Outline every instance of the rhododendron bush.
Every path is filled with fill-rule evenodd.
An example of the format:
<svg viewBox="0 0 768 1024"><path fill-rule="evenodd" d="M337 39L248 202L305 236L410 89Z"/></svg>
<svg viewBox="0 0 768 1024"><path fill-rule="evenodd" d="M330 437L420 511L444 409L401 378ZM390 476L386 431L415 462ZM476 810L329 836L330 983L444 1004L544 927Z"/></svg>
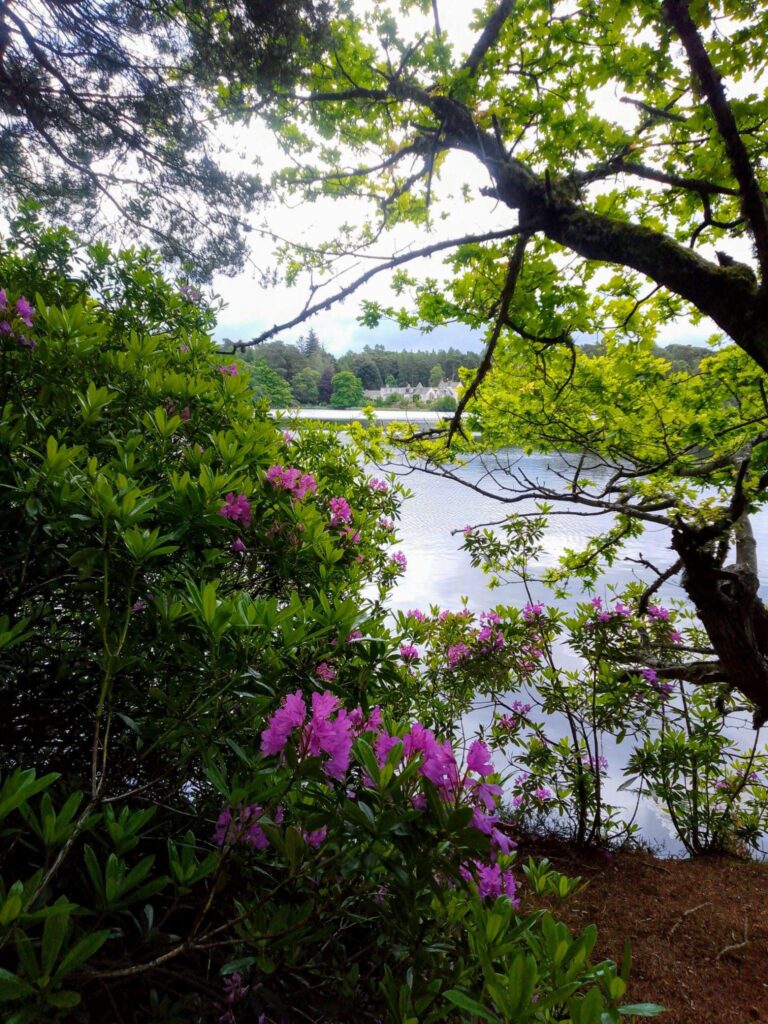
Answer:
<svg viewBox="0 0 768 1024"><path fill-rule="evenodd" d="M415 616L388 626L383 601L408 563L396 545L398 488L365 474L365 441L304 424L292 434L273 422L251 395L247 373L210 341L215 308L184 282L164 281L151 253L79 247L65 231L43 231L26 210L0 253L0 542L2 549L0 628L0 1014L4 1021L170 1021L515 1020L595 1022L615 1016L627 982L609 962L590 966L594 930L574 938L536 903L541 894L563 892L571 883L543 870L531 886L518 870L497 767L485 743L456 741L456 715L480 692L503 688L505 672L526 672L537 655L526 617Z"/></svg>

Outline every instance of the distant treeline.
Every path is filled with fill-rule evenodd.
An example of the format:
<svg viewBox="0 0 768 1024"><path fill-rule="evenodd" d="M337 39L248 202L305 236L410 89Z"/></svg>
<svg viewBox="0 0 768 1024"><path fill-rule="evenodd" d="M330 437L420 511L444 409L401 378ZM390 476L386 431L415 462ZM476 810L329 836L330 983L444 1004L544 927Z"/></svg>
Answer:
<svg viewBox="0 0 768 1024"><path fill-rule="evenodd" d="M350 352L338 358L327 351L313 329L308 334L293 345L280 341L264 344L244 351L240 357L251 364L255 388L275 406L283 407L294 402L307 405L334 403L334 377L343 372L352 373L359 381L362 389L378 389L386 386L398 388L420 384L433 385L445 380L457 380L459 367L477 368L481 355L471 352L462 352L455 348L426 351L391 351L381 345L367 346L360 352Z"/></svg>
<svg viewBox="0 0 768 1024"><path fill-rule="evenodd" d="M365 346L361 352L350 352L338 358L327 351L314 330L294 344L276 341L245 350L241 357L252 366L252 378L256 395L267 398L273 407L287 407L294 404L346 407L363 403L362 391L386 387L403 388L420 384L425 386L457 380L460 366L473 369L479 365L481 356L474 352L463 352L455 348L432 350L388 350L381 344ZM670 362L674 371L694 372L710 350L704 347L684 344L654 346L654 354ZM599 356L604 351L600 344L585 344L579 347L588 356Z"/></svg>

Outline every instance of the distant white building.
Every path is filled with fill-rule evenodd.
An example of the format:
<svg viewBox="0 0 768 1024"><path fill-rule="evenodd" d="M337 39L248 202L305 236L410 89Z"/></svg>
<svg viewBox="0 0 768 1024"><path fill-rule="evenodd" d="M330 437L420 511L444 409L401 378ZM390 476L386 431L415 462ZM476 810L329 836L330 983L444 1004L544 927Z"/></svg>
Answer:
<svg viewBox="0 0 768 1024"><path fill-rule="evenodd" d="M416 396L422 403L428 403L444 397L457 398L458 389L460 385L458 381L449 381L433 386L425 386L421 384L389 387L384 387L380 389L364 390L363 395L369 399L388 399L396 396L411 402Z"/></svg>

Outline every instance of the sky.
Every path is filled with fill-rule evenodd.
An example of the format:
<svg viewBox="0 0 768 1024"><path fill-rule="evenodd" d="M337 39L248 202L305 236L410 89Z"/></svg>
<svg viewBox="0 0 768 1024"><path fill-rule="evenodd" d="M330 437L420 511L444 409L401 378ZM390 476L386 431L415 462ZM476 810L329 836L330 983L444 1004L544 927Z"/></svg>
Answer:
<svg viewBox="0 0 768 1024"><path fill-rule="evenodd" d="M365 216L357 201L321 199L309 204L296 201L289 205L273 203L253 218L251 265L234 277L216 276L212 289L225 302L215 334L217 340L245 341L264 330L294 318L310 300L317 301L372 265L348 264L348 274L311 294L307 278L300 278L291 288L283 284L267 287L262 284L262 274L274 266L275 243L269 233L284 239L313 244L331 239L340 223L359 223ZM385 273L343 302L278 336L284 341L295 341L312 326L326 349L336 355L381 343L387 348L420 349L455 348L478 351L483 347L481 334L473 333L465 325L448 325L425 335L417 330L401 331L396 324L384 323L374 330L358 324L363 298L397 304L387 286ZM456 196L431 239L411 224L388 232L376 250L383 258L434 240L514 226L514 212L479 195L479 188L488 183L488 174L476 159L464 154L450 153L441 178L443 182L469 182L473 199ZM257 152L265 177L285 165L285 158L269 130L257 121L234 141L242 163L247 165ZM440 13L443 30L459 52L469 52L477 32L469 27L473 6L453 0L441 0ZM707 320L694 327L684 319L666 327L660 343L703 344L716 328ZM608 90L595 97L600 113L624 124L636 113ZM440 277L445 271L441 254L407 265L413 276ZM358 158L350 160L350 166L360 164ZM368 4L376 0L357 0Z"/></svg>

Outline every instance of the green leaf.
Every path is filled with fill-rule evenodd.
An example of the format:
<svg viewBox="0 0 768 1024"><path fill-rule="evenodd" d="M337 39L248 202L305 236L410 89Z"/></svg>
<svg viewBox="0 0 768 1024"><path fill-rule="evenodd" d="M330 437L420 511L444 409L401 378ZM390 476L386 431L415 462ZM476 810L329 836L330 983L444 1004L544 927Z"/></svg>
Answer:
<svg viewBox="0 0 768 1024"><path fill-rule="evenodd" d="M59 912L52 913L46 920L43 933L41 953L42 974L50 975L58 957L68 926L70 915L67 902L65 897L61 897L59 902L64 900L64 906L59 908L54 904L54 910Z"/></svg>
<svg viewBox="0 0 768 1024"><path fill-rule="evenodd" d="M498 1024L498 1018L493 1014L461 990L455 989L451 989L444 993L445 998L455 1005L493 1024Z"/></svg>
<svg viewBox="0 0 768 1024"><path fill-rule="evenodd" d="M654 1017L666 1012L666 1008L658 1004L648 1003L637 1003L618 1007L618 1012L624 1016Z"/></svg>
<svg viewBox="0 0 768 1024"><path fill-rule="evenodd" d="M110 930L103 930L86 936L79 941L67 952L53 976L53 984L57 983L69 973L92 957L106 942L110 934Z"/></svg>
<svg viewBox="0 0 768 1024"><path fill-rule="evenodd" d="M25 981L14 974L5 969L0 967L0 1001L10 1001L22 998L29 995L33 995L35 991L33 987Z"/></svg>

